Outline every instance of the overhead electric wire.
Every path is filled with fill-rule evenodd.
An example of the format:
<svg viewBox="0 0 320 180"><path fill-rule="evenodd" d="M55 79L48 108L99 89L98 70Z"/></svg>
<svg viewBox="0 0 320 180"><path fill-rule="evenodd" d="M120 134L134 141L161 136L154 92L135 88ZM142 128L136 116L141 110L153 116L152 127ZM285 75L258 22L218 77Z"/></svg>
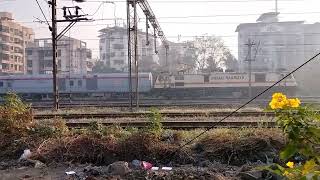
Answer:
<svg viewBox="0 0 320 180"><path fill-rule="evenodd" d="M171 0L159 1L153 0L155 1L149 1L152 3L226 3L224 2L233 3L239 3L252 2L256 2L258 1L263 2L272 2L275 0L180 0L182 1L176 0ZM89 1L86 1L86 3L93 3L106 2L103 0L93 0ZM293 1L297 2L304 1L302 0L281 0L284 1L288 1L292 2ZM112 2L127 2L124 0L115 0ZM61 0L64 1L73 1L71 0Z"/></svg>
<svg viewBox="0 0 320 180"><path fill-rule="evenodd" d="M45 15L43 10L42 9L41 5L39 4L38 0L36 0L38 6L42 14L46 21L48 26L50 27L50 25Z"/></svg>

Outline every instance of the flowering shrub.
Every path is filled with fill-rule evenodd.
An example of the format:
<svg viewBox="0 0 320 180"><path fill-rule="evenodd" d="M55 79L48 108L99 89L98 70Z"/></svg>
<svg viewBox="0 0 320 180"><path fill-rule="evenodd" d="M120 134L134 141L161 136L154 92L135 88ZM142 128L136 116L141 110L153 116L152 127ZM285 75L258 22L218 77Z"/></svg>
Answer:
<svg viewBox="0 0 320 180"><path fill-rule="evenodd" d="M320 154L319 150L320 144L320 129L319 125L320 121L320 117L318 113L309 107L305 106L300 106L301 104L300 100L296 98L294 99L288 99L284 94L280 93L276 93L272 95L272 99L269 104L270 108L276 113L276 120L278 125L283 131L287 137L288 141L284 150L280 153L280 157L283 161L287 162L285 167L278 165L274 169L268 168L268 169L288 179L316 179L320 178ZM296 157L300 157L301 161L297 163L291 162L298 158Z"/></svg>

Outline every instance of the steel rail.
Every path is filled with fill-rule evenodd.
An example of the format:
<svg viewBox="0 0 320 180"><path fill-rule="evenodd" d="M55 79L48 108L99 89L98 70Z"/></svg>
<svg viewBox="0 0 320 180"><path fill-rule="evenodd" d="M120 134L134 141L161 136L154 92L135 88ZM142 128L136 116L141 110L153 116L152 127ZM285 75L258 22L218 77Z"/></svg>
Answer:
<svg viewBox="0 0 320 180"><path fill-rule="evenodd" d="M59 117L59 118L68 119L96 119L117 118L139 118L150 117L152 114L152 112L139 112L137 113L82 113L68 114L64 113L44 114L35 114L34 113L33 118L38 120L45 119L51 119ZM173 118L201 117L222 117L231 112L189 112L177 113L179 112L172 113L164 112L160 114L164 117ZM268 117L274 117L276 113L272 112L239 112L234 114L234 117L259 117L263 116Z"/></svg>
<svg viewBox="0 0 320 180"><path fill-rule="evenodd" d="M173 121L163 121L162 124L164 128L177 129L193 129L206 128L210 127L214 125L218 128L241 128L245 127L256 128L272 128L276 127L276 125L274 121L262 121L264 122L258 121L232 121L226 122L194 121L177 121L179 122ZM140 121L122 122L114 123L116 122L102 121L104 122L99 122L100 124L107 125L107 126L116 124L118 126L126 128L127 127L143 128L149 125L149 122L145 121ZM88 126L90 122L67 122L66 125L70 128L83 128Z"/></svg>

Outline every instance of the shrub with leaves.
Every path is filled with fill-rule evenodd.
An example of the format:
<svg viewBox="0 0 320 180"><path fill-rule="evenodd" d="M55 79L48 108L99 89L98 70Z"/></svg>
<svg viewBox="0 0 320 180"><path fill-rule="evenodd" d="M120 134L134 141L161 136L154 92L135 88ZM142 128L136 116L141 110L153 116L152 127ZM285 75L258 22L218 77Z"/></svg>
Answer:
<svg viewBox="0 0 320 180"><path fill-rule="evenodd" d="M3 135L8 135L12 136L14 135L21 136L26 135L27 132L32 125L33 121L31 110L29 105L25 104L16 94L12 93L8 93L5 97L5 101L3 105L0 106L0 133Z"/></svg>
<svg viewBox="0 0 320 180"><path fill-rule="evenodd" d="M294 99L288 99L283 93L275 93L269 105L272 110L276 113L277 123L287 137L288 141L285 148L280 154L280 158L287 163L284 167L278 165L274 168L267 168L270 170L289 179L316 179L320 178L320 153L318 148L320 147L320 117L318 113L311 108L306 106L300 106L300 100L296 98ZM301 159L299 162L295 163L295 159Z"/></svg>
<svg viewBox="0 0 320 180"><path fill-rule="evenodd" d="M151 113L149 117L149 124L147 128L148 128L148 131L156 135L160 136L163 131L162 122L163 118L159 110L155 108L152 108L151 111Z"/></svg>

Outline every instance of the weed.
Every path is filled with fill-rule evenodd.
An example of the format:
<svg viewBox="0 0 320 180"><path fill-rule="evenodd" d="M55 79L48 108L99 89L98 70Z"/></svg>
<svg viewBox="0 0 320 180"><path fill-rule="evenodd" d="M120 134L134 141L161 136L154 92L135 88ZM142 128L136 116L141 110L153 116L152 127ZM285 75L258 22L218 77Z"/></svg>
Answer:
<svg viewBox="0 0 320 180"><path fill-rule="evenodd" d="M163 131L163 127L162 124L163 118L159 110L155 108L152 108L151 111L151 113L149 117L149 124L147 128L147 131L152 133L156 135L156 136L160 136Z"/></svg>
<svg viewBox="0 0 320 180"><path fill-rule="evenodd" d="M8 93L5 98L5 103L1 106L0 107L0 133L3 135L16 136L20 137L26 135L28 130L33 123L32 115L30 107L26 104L21 101L21 100L16 94L12 93Z"/></svg>

